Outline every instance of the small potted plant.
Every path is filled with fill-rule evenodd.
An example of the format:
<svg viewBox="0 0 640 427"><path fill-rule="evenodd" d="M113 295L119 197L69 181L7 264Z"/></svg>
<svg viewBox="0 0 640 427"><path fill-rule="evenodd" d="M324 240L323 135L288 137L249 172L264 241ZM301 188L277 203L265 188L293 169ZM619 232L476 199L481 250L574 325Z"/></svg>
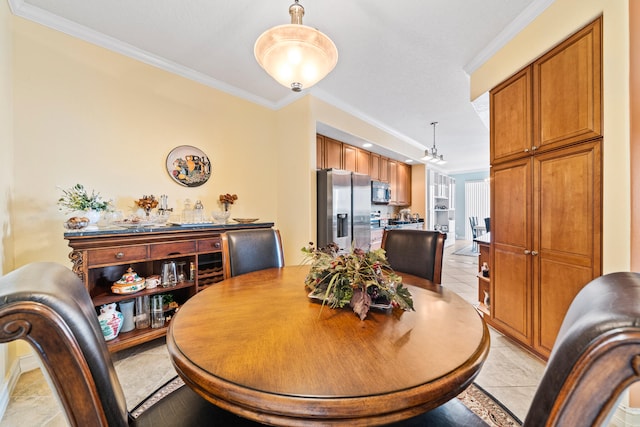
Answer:
<svg viewBox="0 0 640 427"><path fill-rule="evenodd" d="M105 200L97 193L93 189L90 194L82 184L77 184L68 189L62 189L63 195L59 198L57 203L60 210L71 212L83 212L86 217L89 218L91 224L95 224L100 217L101 212L111 209L111 201Z"/></svg>

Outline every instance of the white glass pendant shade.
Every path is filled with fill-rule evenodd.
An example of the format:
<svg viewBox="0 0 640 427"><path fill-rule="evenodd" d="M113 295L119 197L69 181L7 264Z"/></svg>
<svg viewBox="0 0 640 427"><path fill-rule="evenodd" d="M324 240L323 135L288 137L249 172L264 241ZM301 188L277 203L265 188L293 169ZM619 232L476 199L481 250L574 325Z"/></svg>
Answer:
<svg viewBox="0 0 640 427"><path fill-rule="evenodd" d="M297 92L311 87L331 72L337 63L338 56L337 49L332 40L320 31L302 24L302 18L304 14L304 8L296 1L289 8L291 24L276 26L264 32L257 40L254 46L254 54L261 67L279 83Z"/></svg>
<svg viewBox="0 0 640 427"><path fill-rule="evenodd" d="M291 24L277 26L266 31L257 39L254 48L255 57L257 61L264 70L282 85L296 91L309 88L325 77L337 64L338 54L335 44L328 37L318 30L304 25Z"/></svg>

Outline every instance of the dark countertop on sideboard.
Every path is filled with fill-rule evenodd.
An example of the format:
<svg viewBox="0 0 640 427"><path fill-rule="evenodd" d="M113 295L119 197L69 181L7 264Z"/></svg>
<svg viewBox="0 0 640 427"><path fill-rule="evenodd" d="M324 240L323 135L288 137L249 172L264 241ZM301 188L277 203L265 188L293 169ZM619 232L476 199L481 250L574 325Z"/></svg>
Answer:
<svg viewBox="0 0 640 427"><path fill-rule="evenodd" d="M106 227L93 230L68 231L64 233L65 239L83 237L93 237L113 235L132 235L150 233L160 233L190 231L218 231L222 233L229 230L253 228L266 228L275 226L273 222L257 222L253 223L212 224L177 225L155 226L140 227L130 228L114 226Z"/></svg>

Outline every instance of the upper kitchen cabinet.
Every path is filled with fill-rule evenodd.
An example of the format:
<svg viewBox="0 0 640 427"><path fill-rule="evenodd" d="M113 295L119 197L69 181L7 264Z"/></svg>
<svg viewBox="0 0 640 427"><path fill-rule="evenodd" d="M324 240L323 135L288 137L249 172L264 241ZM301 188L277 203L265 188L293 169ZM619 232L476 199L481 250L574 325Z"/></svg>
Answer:
<svg viewBox="0 0 640 427"><path fill-rule="evenodd" d="M584 140L602 136L602 117L601 106L602 72L601 31L602 19L598 18L533 63L533 72L534 132L533 137L535 145L542 151Z"/></svg>
<svg viewBox="0 0 640 427"><path fill-rule="evenodd" d="M380 181L380 160L381 156L377 154L373 153L371 153L370 158L371 162L370 163L370 175L372 180Z"/></svg>
<svg viewBox="0 0 640 427"><path fill-rule="evenodd" d="M388 172L391 195L391 198L389 204L396 206L409 206L411 203L411 166L388 158Z"/></svg>
<svg viewBox="0 0 640 427"><path fill-rule="evenodd" d="M602 86L601 17L570 37L525 68L490 91L491 135L490 162L495 164L558 148L589 139L600 137L602 133L601 90Z"/></svg>
<svg viewBox="0 0 640 427"><path fill-rule="evenodd" d="M320 169L330 168L343 169L343 143L328 137L318 134L316 136L317 164L317 168Z"/></svg>
<svg viewBox="0 0 640 427"><path fill-rule="evenodd" d="M371 154L368 150L363 150L357 147L346 144L343 144L343 153L344 165L343 169L363 174L370 175L371 169Z"/></svg>
<svg viewBox="0 0 640 427"><path fill-rule="evenodd" d="M316 138L317 148L317 169L336 168L369 175L371 179L389 183L391 191L391 205L400 206L409 206L411 202L411 166L405 163L396 161L368 151L333 139L317 133Z"/></svg>
<svg viewBox="0 0 640 427"><path fill-rule="evenodd" d="M490 91L490 158L491 164L518 158L528 154L532 146L532 115L531 94L532 88L531 67L527 67Z"/></svg>

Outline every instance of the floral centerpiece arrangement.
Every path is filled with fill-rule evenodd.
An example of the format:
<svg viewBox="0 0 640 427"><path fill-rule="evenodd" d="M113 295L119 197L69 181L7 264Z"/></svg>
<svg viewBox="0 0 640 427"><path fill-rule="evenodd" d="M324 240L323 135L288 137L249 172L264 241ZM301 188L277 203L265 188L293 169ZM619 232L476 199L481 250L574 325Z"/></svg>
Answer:
<svg viewBox="0 0 640 427"><path fill-rule="evenodd" d="M111 202L102 198L99 194L92 190L90 195L82 184L77 184L69 189L62 189L63 195L58 200L58 205L60 210L65 210L69 212L78 211L88 211L92 210L99 211L105 211L111 209Z"/></svg>
<svg viewBox="0 0 640 427"><path fill-rule="evenodd" d="M157 207L158 205L158 200L153 195L147 196L148 195L143 195L143 197L135 202L136 206L137 206L145 211L147 217L151 216L150 215L151 210Z"/></svg>
<svg viewBox="0 0 640 427"><path fill-rule="evenodd" d="M223 205L224 209L224 211L228 211L229 207L229 205L234 203L238 198L239 197L235 194L231 194L227 193L228 194L221 194L219 197L219 202Z"/></svg>
<svg viewBox="0 0 640 427"><path fill-rule="evenodd" d="M387 260L383 248L367 252L357 248L352 249L350 253L339 254L339 247L334 243L324 248L315 248L310 241L309 247L302 248L303 253L312 260L310 271L305 279L305 285L314 295L323 297L323 305L327 304L332 308L341 308L349 304L353 310L363 321L366 317L372 304L390 304L395 308L406 310L413 310L413 301L409 290L403 286L401 277L394 273Z"/></svg>

